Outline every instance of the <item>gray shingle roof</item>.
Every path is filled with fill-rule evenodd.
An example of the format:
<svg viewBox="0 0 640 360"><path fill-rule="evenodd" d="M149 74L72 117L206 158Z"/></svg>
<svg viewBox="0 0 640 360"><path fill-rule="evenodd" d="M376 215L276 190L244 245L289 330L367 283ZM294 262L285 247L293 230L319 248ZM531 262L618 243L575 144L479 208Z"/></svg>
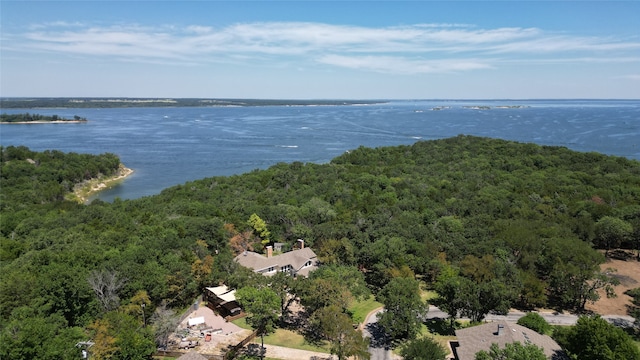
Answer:
<svg viewBox="0 0 640 360"><path fill-rule="evenodd" d="M297 274L310 259L315 267L316 263L316 255L311 248L304 248L291 251L268 258L258 253L247 251L237 256L234 260L241 265L250 268L256 271L267 269L271 267L281 268L289 264Z"/></svg>
<svg viewBox="0 0 640 360"><path fill-rule="evenodd" d="M559 345L552 339L548 336L540 334L532 330L517 324L511 323L503 321L494 322L455 331L459 345L456 349L457 359L462 360L474 360L476 353L482 350L488 351L492 343L496 343L502 348L508 343L519 342L523 345L532 344L542 348L548 359L564 359L564 353ZM503 326L503 331L498 336L498 325Z"/></svg>

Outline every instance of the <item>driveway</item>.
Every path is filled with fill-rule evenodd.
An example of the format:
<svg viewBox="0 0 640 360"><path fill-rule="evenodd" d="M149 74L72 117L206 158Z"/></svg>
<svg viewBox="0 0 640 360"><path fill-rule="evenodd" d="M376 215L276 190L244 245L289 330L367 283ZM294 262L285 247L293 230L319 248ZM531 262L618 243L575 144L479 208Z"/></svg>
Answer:
<svg viewBox="0 0 640 360"><path fill-rule="evenodd" d="M379 308L369 313L366 318L361 328L363 332L363 336L370 338L369 352L371 356L370 360L387 360L400 359L400 357L392 353L389 340L382 329L377 322L377 314L382 312L384 308Z"/></svg>

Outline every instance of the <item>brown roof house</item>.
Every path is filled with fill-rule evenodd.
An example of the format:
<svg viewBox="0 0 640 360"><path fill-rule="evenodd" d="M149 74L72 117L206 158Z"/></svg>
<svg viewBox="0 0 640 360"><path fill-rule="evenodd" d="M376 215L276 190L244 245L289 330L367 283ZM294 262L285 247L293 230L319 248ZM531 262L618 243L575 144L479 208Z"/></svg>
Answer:
<svg viewBox="0 0 640 360"><path fill-rule="evenodd" d="M235 261L241 265L263 275L268 276L274 275L278 272L286 272L294 276L308 276L309 272L316 269L318 264L317 256L312 249L304 247L304 241L299 240L300 248L274 256L272 246L266 246L266 256L264 255L249 251L246 251L236 257Z"/></svg>
<svg viewBox="0 0 640 360"><path fill-rule="evenodd" d="M559 345L552 339L548 336L540 334L523 326L513 323L509 323L505 321L494 322L455 331L458 340L451 342L452 349L456 360L474 360L476 353L482 350L489 351L491 345L494 343L498 344L500 348L504 348L505 344L510 343L518 342L523 345L532 344L542 348L548 359L555 360L562 360L566 359L565 354Z"/></svg>

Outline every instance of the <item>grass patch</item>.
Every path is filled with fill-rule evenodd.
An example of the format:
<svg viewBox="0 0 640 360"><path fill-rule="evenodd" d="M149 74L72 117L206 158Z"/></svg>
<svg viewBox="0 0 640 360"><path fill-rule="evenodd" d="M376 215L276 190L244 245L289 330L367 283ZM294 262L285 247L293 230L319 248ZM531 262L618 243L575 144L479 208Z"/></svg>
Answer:
<svg viewBox="0 0 640 360"><path fill-rule="evenodd" d="M438 297L438 295L435 291L431 290L422 290L420 295L422 300L428 302L428 301Z"/></svg>
<svg viewBox="0 0 640 360"><path fill-rule="evenodd" d="M297 349L325 353L330 353L330 348L328 344L322 346L318 346L311 344L305 340L303 336L293 331L284 329L276 329L275 332L265 337L263 342L267 345L271 345ZM253 330L247 323L245 318L241 318L231 322L244 329ZM252 342L260 343L260 337L256 337Z"/></svg>
<svg viewBox="0 0 640 360"><path fill-rule="evenodd" d="M376 301L374 296L372 294L368 299L359 301L352 303L348 310L352 315L355 322L360 323L364 322L366 316L372 311L384 305Z"/></svg>
<svg viewBox="0 0 640 360"><path fill-rule="evenodd" d="M244 317L232 321L232 323L244 329L250 330L253 331L253 328L249 325L248 325L246 321L246 317Z"/></svg>

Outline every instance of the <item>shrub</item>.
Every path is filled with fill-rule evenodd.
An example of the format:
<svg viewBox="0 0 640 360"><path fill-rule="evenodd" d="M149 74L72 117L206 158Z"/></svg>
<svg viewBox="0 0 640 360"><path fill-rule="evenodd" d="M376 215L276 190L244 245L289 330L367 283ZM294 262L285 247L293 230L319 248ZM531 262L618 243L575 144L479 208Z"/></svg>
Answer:
<svg viewBox="0 0 640 360"><path fill-rule="evenodd" d="M537 313L533 312L529 312L523 317L518 320L517 324L528 328L537 332L541 334L545 334L549 332L551 328L547 321L543 317Z"/></svg>

